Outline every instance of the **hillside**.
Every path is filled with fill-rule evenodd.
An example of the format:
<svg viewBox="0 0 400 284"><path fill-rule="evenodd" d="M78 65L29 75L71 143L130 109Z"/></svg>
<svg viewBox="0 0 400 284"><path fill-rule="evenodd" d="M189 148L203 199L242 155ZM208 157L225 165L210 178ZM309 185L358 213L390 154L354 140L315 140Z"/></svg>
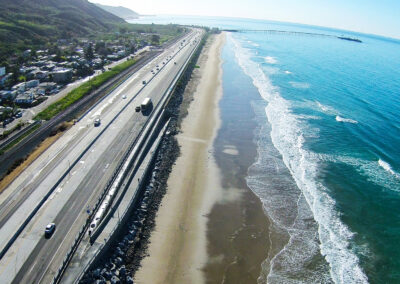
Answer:
<svg viewBox="0 0 400 284"><path fill-rule="evenodd" d="M120 6L117 7L113 6L109 6L96 3L93 3L106 11L126 20L133 19L137 19L139 16L139 14L131 10L131 9Z"/></svg>
<svg viewBox="0 0 400 284"><path fill-rule="evenodd" d="M77 36L87 36L94 33L108 31L125 22L124 20L108 12L85 0L0 0L0 51L1 57L7 56L16 50L21 50L32 45L37 45L45 43L57 38L69 38Z"/></svg>

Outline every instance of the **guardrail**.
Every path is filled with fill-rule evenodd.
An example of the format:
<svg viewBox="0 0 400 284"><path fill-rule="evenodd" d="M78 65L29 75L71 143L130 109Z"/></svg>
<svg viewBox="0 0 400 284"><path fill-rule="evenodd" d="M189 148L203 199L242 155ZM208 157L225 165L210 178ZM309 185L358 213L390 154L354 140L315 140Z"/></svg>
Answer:
<svg viewBox="0 0 400 284"><path fill-rule="evenodd" d="M113 175L107 184L104 190L100 196L94 207L95 208L89 215L85 223L82 227L74 241L69 251L64 259L62 264L53 279L53 283L59 283L79 244L86 232L98 207L100 206L110 187L115 180L121 169L129 156L131 151L143 133L144 130L147 129L148 123L152 122L152 124L146 133L145 138L142 138L145 142L147 137L150 133L156 122L159 121L160 116L164 114L163 110L169 101L169 97L173 92L175 90L176 84L186 70L191 59L193 55L198 49L200 45L201 41L199 41L196 47L190 54L188 58L179 71L177 75L168 87L164 93L162 97L163 101L156 106L157 110L152 112L150 116L156 115L156 117L149 118L146 122L133 142L129 147L124 157L115 171ZM145 86L143 86L135 96L132 100L140 93ZM115 118L107 126L107 127L114 121L117 116L119 116L120 111ZM123 175L122 180L125 179L127 170ZM138 156L136 152L134 156ZM165 67L164 64L161 69ZM125 106L121 111L125 109ZM148 81L150 82L153 78ZM188 43L184 44L187 45ZM175 57L176 55L172 56ZM132 161L128 162L131 163Z"/></svg>

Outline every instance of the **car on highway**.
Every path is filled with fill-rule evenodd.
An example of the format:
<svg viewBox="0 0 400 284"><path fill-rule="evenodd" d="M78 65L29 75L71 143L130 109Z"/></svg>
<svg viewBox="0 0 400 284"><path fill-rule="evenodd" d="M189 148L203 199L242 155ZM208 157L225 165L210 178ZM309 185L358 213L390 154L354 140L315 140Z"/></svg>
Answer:
<svg viewBox="0 0 400 284"><path fill-rule="evenodd" d="M142 82L143 85L146 85L146 81L144 79Z"/></svg>
<svg viewBox="0 0 400 284"><path fill-rule="evenodd" d="M142 109L141 108L140 106L136 106L135 109L136 112L138 112Z"/></svg>
<svg viewBox="0 0 400 284"><path fill-rule="evenodd" d="M45 236L46 238L50 238L53 234L56 228L56 227L55 223L50 223L46 226L45 231Z"/></svg>
<svg viewBox="0 0 400 284"><path fill-rule="evenodd" d="M125 99L126 99L126 95L123 95L122 98Z"/></svg>
<svg viewBox="0 0 400 284"><path fill-rule="evenodd" d="M99 126L101 122L100 118L96 118L94 121L94 125L95 127Z"/></svg>

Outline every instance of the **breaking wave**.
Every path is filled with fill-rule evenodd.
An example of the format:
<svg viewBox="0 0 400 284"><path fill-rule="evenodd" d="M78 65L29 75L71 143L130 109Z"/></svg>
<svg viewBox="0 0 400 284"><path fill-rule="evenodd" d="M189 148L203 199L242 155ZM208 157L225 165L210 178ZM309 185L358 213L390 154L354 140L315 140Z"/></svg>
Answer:
<svg viewBox="0 0 400 284"><path fill-rule="evenodd" d="M257 175L250 173L248 180L249 187L260 197L269 216L278 227L287 230L290 236L289 241L281 251L270 261L268 279L268 283L290 283L289 279L285 279L286 269L295 270L314 253L319 250L329 264L331 277L335 283L367 283L368 279L360 267L359 260L353 251L349 249L353 234L345 224L341 222L339 214L335 209L335 200L328 194L328 190L316 179L321 161L318 156L304 147L305 140L304 131L307 125L298 119L291 113L291 104L281 96L278 89L272 84L259 65L251 60L251 50L242 47L238 41L230 34L228 39L234 46L236 60L243 70L252 80L267 105L264 110L270 126L270 137L273 144L280 154L284 164L300 190L301 194L292 193L292 202L296 205L297 211L293 213L293 221L287 224L288 217L279 215L291 205L285 201L285 192L276 192L276 196L268 196L263 198L262 191L266 189L257 185ZM306 283L313 283L330 282L318 279L307 279ZM259 143L259 160L254 166L263 158L263 145ZM310 222L310 217L318 223L315 229ZM277 158L271 159L270 163L275 161L275 165L280 165ZM299 228L308 228L304 232ZM263 124L269 124L265 120Z"/></svg>

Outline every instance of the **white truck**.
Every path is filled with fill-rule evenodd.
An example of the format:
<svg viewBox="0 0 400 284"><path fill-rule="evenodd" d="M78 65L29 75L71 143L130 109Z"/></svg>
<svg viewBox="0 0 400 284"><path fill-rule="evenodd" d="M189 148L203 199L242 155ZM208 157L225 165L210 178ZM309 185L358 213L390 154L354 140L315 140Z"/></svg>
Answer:
<svg viewBox="0 0 400 284"><path fill-rule="evenodd" d="M144 99L141 105L141 110L142 112L147 110L152 104L152 103L151 99L147 97L147 98Z"/></svg>

